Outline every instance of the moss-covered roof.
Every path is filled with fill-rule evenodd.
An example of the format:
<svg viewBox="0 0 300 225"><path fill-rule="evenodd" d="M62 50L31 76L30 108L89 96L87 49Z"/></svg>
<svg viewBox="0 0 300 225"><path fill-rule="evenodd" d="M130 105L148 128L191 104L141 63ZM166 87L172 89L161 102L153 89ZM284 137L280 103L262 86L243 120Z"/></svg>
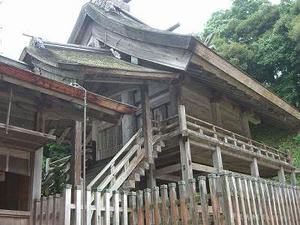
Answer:
<svg viewBox="0 0 300 225"><path fill-rule="evenodd" d="M59 64L64 64L78 66L84 66L103 69L112 69L129 71L140 72L157 72L158 70L151 69L130 63L119 59L106 52L96 51L85 51L73 49L55 48L39 48L32 46L28 46L25 50L28 54L35 58L47 64L50 64L59 68ZM163 70L159 72L164 72Z"/></svg>

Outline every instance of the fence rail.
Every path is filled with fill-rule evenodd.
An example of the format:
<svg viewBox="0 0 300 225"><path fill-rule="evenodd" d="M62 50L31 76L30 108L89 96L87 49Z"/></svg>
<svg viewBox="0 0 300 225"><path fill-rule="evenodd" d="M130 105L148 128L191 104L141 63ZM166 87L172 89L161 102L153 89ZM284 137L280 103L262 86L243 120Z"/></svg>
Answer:
<svg viewBox="0 0 300 225"><path fill-rule="evenodd" d="M200 177L196 180L190 180L187 184L183 181L162 186L135 192L122 192L106 190L87 191L87 224L100 225L153 225L194 225L201 224L206 225L210 224L219 225L252 225L256 224L277 225L300 225L300 190L298 187L285 185L260 179L253 178L246 176L227 174L212 174L207 177ZM67 225L81 225L84 218L82 218L82 193L79 187L72 190L72 186L67 186L63 196L56 195L36 201L34 219L35 225L52 225L56 224ZM93 201L91 197L93 193L95 197Z"/></svg>

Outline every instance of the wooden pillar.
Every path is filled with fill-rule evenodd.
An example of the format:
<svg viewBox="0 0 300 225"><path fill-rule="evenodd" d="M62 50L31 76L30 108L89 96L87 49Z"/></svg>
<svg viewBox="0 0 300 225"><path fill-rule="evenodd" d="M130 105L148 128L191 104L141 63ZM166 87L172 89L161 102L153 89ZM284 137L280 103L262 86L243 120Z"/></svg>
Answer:
<svg viewBox="0 0 300 225"><path fill-rule="evenodd" d="M297 184L296 173L297 172L293 171L291 173L291 185L296 186Z"/></svg>
<svg viewBox="0 0 300 225"><path fill-rule="evenodd" d="M180 87L179 85L170 85L169 89L170 105L168 111L168 116L170 117L177 114L178 112L179 99Z"/></svg>
<svg viewBox="0 0 300 225"><path fill-rule="evenodd" d="M150 103L148 87L149 86L145 85L141 87L141 95L143 119L143 130L144 142L145 154L147 161L151 164L155 163L154 162L153 155L153 149L152 138L153 140L151 114Z"/></svg>
<svg viewBox="0 0 300 225"><path fill-rule="evenodd" d="M147 188L154 188L156 185L156 172L155 163L151 164L150 163L149 170L147 171L146 172Z"/></svg>
<svg viewBox="0 0 300 225"><path fill-rule="evenodd" d="M31 153L30 154L30 163L31 167L30 180L31 184L30 185L30 194L29 205L29 209L31 213L30 220L30 224L33 224L33 219L34 219L33 215L34 211L34 202L35 200L39 200L41 197L42 176L42 172L43 152L43 148L41 148L36 151Z"/></svg>
<svg viewBox="0 0 300 225"><path fill-rule="evenodd" d="M71 140L72 146L71 145L72 152L71 161L70 172L70 176L71 184L74 185L81 185L81 181L82 163L82 123L78 121L73 121L72 134L72 142Z"/></svg>
<svg viewBox="0 0 300 225"><path fill-rule="evenodd" d="M241 125L243 132L244 136L249 137L247 138L251 138L251 134L249 126L249 122L248 117L246 112L240 112L241 121Z"/></svg>
<svg viewBox="0 0 300 225"><path fill-rule="evenodd" d="M218 173L222 171L223 169L222 157L221 152L221 148L218 146L217 146L215 151L214 151L212 155L213 161L213 162L214 169L215 167Z"/></svg>
<svg viewBox="0 0 300 225"><path fill-rule="evenodd" d="M213 98L211 100L211 107L212 117L213 123L217 125L217 126L221 126L222 128L222 119L221 115L220 102L221 96L220 96L216 94L214 94Z"/></svg>
<svg viewBox="0 0 300 225"><path fill-rule="evenodd" d="M278 174L279 182L285 184L286 183L285 172L283 167L281 166L278 172Z"/></svg>
<svg viewBox="0 0 300 225"><path fill-rule="evenodd" d="M179 127L180 131L179 142L180 151L181 167L182 179L187 182L191 179L193 179L192 163L191 154L190 144L189 139L187 135L187 128L186 119L185 106L183 105L179 105L178 107Z"/></svg>
<svg viewBox="0 0 300 225"><path fill-rule="evenodd" d="M96 156L96 160L100 160L99 143L99 128L98 130L100 122L101 121L95 120L93 120L92 123L92 140L94 147L95 145Z"/></svg>
<svg viewBox="0 0 300 225"><path fill-rule="evenodd" d="M122 142L124 146L135 133L136 131L136 124L135 115L133 114L129 115L124 115L122 119ZM135 103L134 96L134 92L132 91L126 91L121 93L121 100L122 102L127 104L134 105Z"/></svg>
<svg viewBox="0 0 300 225"><path fill-rule="evenodd" d="M253 158L253 160L251 164L251 176L258 178L260 177L258 165L257 160L256 158Z"/></svg>

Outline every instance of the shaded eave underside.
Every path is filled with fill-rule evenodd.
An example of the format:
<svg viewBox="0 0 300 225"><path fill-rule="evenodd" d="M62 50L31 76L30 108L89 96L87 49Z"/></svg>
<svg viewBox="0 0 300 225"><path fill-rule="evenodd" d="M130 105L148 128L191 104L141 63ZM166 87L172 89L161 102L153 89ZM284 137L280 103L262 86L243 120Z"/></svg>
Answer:
<svg viewBox="0 0 300 225"><path fill-rule="evenodd" d="M7 128L5 124L1 123L0 124L0 142L2 146L2 147L15 148L21 150L29 151L32 152L37 150L49 142L57 140L56 139L56 137L52 135L26 129L14 126L9 125ZM7 129L7 134L6 132Z"/></svg>
<svg viewBox="0 0 300 225"><path fill-rule="evenodd" d="M8 59L2 60L5 57L0 57L0 69L1 79L8 82L17 84L22 85L27 88L51 95L53 95L59 98L78 104L82 104L84 97L84 91L66 84L46 78L42 77L22 68L20 68L16 65L10 65L2 62ZM129 114L133 113L137 110L136 107L121 103L117 101L89 92L87 94L88 108L111 115L122 114Z"/></svg>
<svg viewBox="0 0 300 225"><path fill-rule="evenodd" d="M99 40L107 45L120 51L138 58L165 66L185 71L189 70L190 61L202 68L207 66L209 71L217 74L218 79L223 80L238 87L242 91L250 98L260 98L267 102L269 106L274 108L282 112L287 116L291 116L296 123L295 126L299 126L300 122L300 112L266 88L260 83L228 62L223 58L213 51L205 46L192 36L182 35L164 31L159 31L143 24L137 25L127 24L109 16L90 3L87 3L82 9L75 26L69 39L69 43L79 44L83 36L91 24L97 23L98 29L98 33L96 28L92 28L91 33L96 36ZM129 43L136 48L140 46L140 51L133 51L129 48L122 47L122 40L125 44ZM107 38L108 34L119 38L118 44ZM144 51L143 53L143 49L150 49L156 54L149 55ZM162 60L158 60L160 52L164 54ZM99 31L104 31L105 39ZM201 59L199 63L198 57Z"/></svg>

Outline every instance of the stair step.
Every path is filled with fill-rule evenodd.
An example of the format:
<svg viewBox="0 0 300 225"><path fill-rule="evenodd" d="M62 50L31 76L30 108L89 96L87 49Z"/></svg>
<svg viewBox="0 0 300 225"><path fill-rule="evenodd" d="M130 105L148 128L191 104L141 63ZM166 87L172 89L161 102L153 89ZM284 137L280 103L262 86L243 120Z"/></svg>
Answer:
<svg viewBox="0 0 300 225"><path fill-rule="evenodd" d="M160 146L162 147L166 147L166 145L164 141L160 141Z"/></svg>
<svg viewBox="0 0 300 225"><path fill-rule="evenodd" d="M154 150L158 152L161 152L161 145L156 145L155 147L154 145Z"/></svg>
<svg viewBox="0 0 300 225"><path fill-rule="evenodd" d="M135 181L133 180L129 180L125 181L125 182L123 186L124 189L131 189L135 188Z"/></svg>
<svg viewBox="0 0 300 225"><path fill-rule="evenodd" d="M140 182L140 174L136 171L135 171L129 176L128 180L134 180L138 182L139 180Z"/></svg>
<svg viewBox="0 0 300 225"><path fill-rule="evenodd" d="M140 175L141 176L145 176L145 169L141 167L139 167L138 166L137 171Z"/></svg>

